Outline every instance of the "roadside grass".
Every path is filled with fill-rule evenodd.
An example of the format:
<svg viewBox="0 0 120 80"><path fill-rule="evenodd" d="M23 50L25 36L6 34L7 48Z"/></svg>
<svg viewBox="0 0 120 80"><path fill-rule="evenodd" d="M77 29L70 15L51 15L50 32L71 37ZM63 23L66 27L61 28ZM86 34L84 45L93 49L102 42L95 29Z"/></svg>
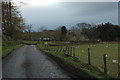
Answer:
<svg viewBox="0 0 120 80"><path fill-rule="evenodd" d="M22 44L18 44L20 45L10 46L6 46L4 47L3 45L2 50L2 56L3 58L10 54L12 51L22 46Z"/></svg>
<svg viewBox="0 0 120 80"><path fill-rule="evenodd" d="M23 40L22 43L22 44L31 45L36 45L37 43L37 41L27 41Z"/></svg>
<svg viewBox="0 0 120 80"><path fill-rule="evenodd" d="M14 50L22 46L21 41L22 40L14 40L8 36L4 35L2 37L2 58L6 57L8 55Z"/></svg>
<svg viewBox="0 0 120 80"><path fill-rule="evenodd" d="M106 75L101 71L98 69L98 68L91 65L89 65L85 63L80 61L79 63L79 61L75 61L75 58L69 57L64 56L66 55L59 53L61 52L50 51L45 49L44 45L40 44L37 44L37 47L45 53L49 54L61 59L63 61L69 64L74 66L74 67L79 69L86 73L87 74L89 75L87 76L91 76L93 78L106 78L107 79L111 77Z"/></svg>

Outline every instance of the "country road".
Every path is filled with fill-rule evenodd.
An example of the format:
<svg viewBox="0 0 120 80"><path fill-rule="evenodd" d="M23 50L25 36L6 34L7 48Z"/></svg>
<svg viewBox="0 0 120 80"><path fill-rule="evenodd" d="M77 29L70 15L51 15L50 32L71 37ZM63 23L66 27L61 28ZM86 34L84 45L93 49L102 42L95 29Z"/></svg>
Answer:
<svg viewBox="0 0 120 80"><path fill-rule="evenodd" d="M24 46L14 51L8 56L2 60L2 65L3 69L2 67L3 72L2 77L5 78L70 78L70 74L69 74L61 69L57 64L57 63L47 56L37 49L35 45L24 45Z"/></svg>

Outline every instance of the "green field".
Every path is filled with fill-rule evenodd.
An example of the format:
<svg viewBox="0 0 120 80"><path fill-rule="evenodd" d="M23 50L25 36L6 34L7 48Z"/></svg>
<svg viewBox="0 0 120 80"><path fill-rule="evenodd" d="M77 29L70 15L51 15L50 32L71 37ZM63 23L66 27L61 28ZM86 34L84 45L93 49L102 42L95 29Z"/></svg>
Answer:
<svg viewBox="0 0 120 80"><path fill-rule="evenodd" d="M73 45L69 45L75 47L75 56L82 62L88 64L88 48L90 48L91 60L91 65L92 65L99 68L103 73L104 71L104 67L103 54L107 54L107 64L108 74L114 77L117 77L118 71L118 63L113 63L112 60L117 60L118 62L118 43L116 42L105 42L101 43L97 43L95 44L89 43L85 44ZM51 49L53 49L51 50L67 47L65 46L51 46L47 48Z"/></svg>
<svg viewBox="0 0 120 80"><path fill-rule="evenodd" d="M88 49L87 51L88 47L90 48L91 58L91 63L92 65L98 67L102 72L104 69L103 54L107 54L107 62L108 74L113 76L116 77L118 72L118 65L117 63L113 63L112 60L117 60L118 62L118 43L101 43L97 44L87 44L77 45L75 46L76 50L75 49L76 54L76 58L77 56L82 62L87 63L88 63L88 55L87 57L88 53Z"/></svg>

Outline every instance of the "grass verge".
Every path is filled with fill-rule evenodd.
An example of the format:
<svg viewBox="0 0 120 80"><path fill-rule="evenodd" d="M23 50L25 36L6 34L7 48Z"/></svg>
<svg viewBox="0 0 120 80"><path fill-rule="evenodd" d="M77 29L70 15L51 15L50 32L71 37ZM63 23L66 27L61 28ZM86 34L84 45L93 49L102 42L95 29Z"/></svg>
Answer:
<svg viewBox="0 0 120 80"><path fill-rule="evenodd" d="M37 41L27 41L23 40L22 43L22 44L31 45L36 45L37 43Z"/></svg>
<svg viewBox="0 0 120 80"><path fill-rule="evenodd" d="M2 58L6 57L8 55L14 50L22 46L22 44L18 44L20 45L8 46L3 46L2 49Z"/></svg>

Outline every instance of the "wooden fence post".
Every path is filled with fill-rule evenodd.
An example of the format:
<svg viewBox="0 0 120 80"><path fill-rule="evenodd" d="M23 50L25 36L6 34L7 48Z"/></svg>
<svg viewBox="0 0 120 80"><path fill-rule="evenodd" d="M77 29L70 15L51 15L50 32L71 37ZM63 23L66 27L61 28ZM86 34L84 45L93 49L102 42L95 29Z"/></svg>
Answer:
<svg viewBox="0 0 120 80"><path fill-rule="evenodd" d="M75 47L73 47L73 57L75 57Z"/></svg>
<svg viewBox="0 0 120 80"><path fill-rule="evenodd" d="M69 54L69 45L68 47L68 56Z"/></svg>
<svg viewBox="0 0 120 80"><path fill-rule="evenodd" d="M60 54L62 52L62 48L60 48Z"/></svg>
<svg viewBox="0 0 120 80"><path fill-rule="evenodd" d="M67 54L67 45L65 49L65 54Z"/></svg>
<svg viewBox="0 0 120 80"><path fill-rule="evenodd" d="M64 48L62 48L62 53L64 53Z"/></svg>
<svg viewBox="0 0 120 80"><path fill-rule="evenodd" d="M72 47L70 47L70 56L72 56Z"/></svg>
<svg viewBox="0 0 120 80"><path fill-rule="evenodd" d="M88 64L91 65L90 56L90 48L88 48Z"/></svg>
<svg viewBox="0 0 120 80"><path fill-rule="evenodd" d="M63 54L65 54L65 49L63 47Z"/></svg>
<svg viewBox="0 0 120 80"><path fill-rule="evenodd" d="M58 49L58 52L60 52L60 46Z"/></svg>
<svg viewBox="0 0 120 80"><path fill-rule="evenodd" d="M57 49L57 52L59 52L59 46Z"/></svg>
<svg viewBox="0 0 120 80"><path fill-rule="evenodd" d="M107 60L106 62L107 55L105 54L103 55L104 65L104 73L107 74Z"/></svg>

